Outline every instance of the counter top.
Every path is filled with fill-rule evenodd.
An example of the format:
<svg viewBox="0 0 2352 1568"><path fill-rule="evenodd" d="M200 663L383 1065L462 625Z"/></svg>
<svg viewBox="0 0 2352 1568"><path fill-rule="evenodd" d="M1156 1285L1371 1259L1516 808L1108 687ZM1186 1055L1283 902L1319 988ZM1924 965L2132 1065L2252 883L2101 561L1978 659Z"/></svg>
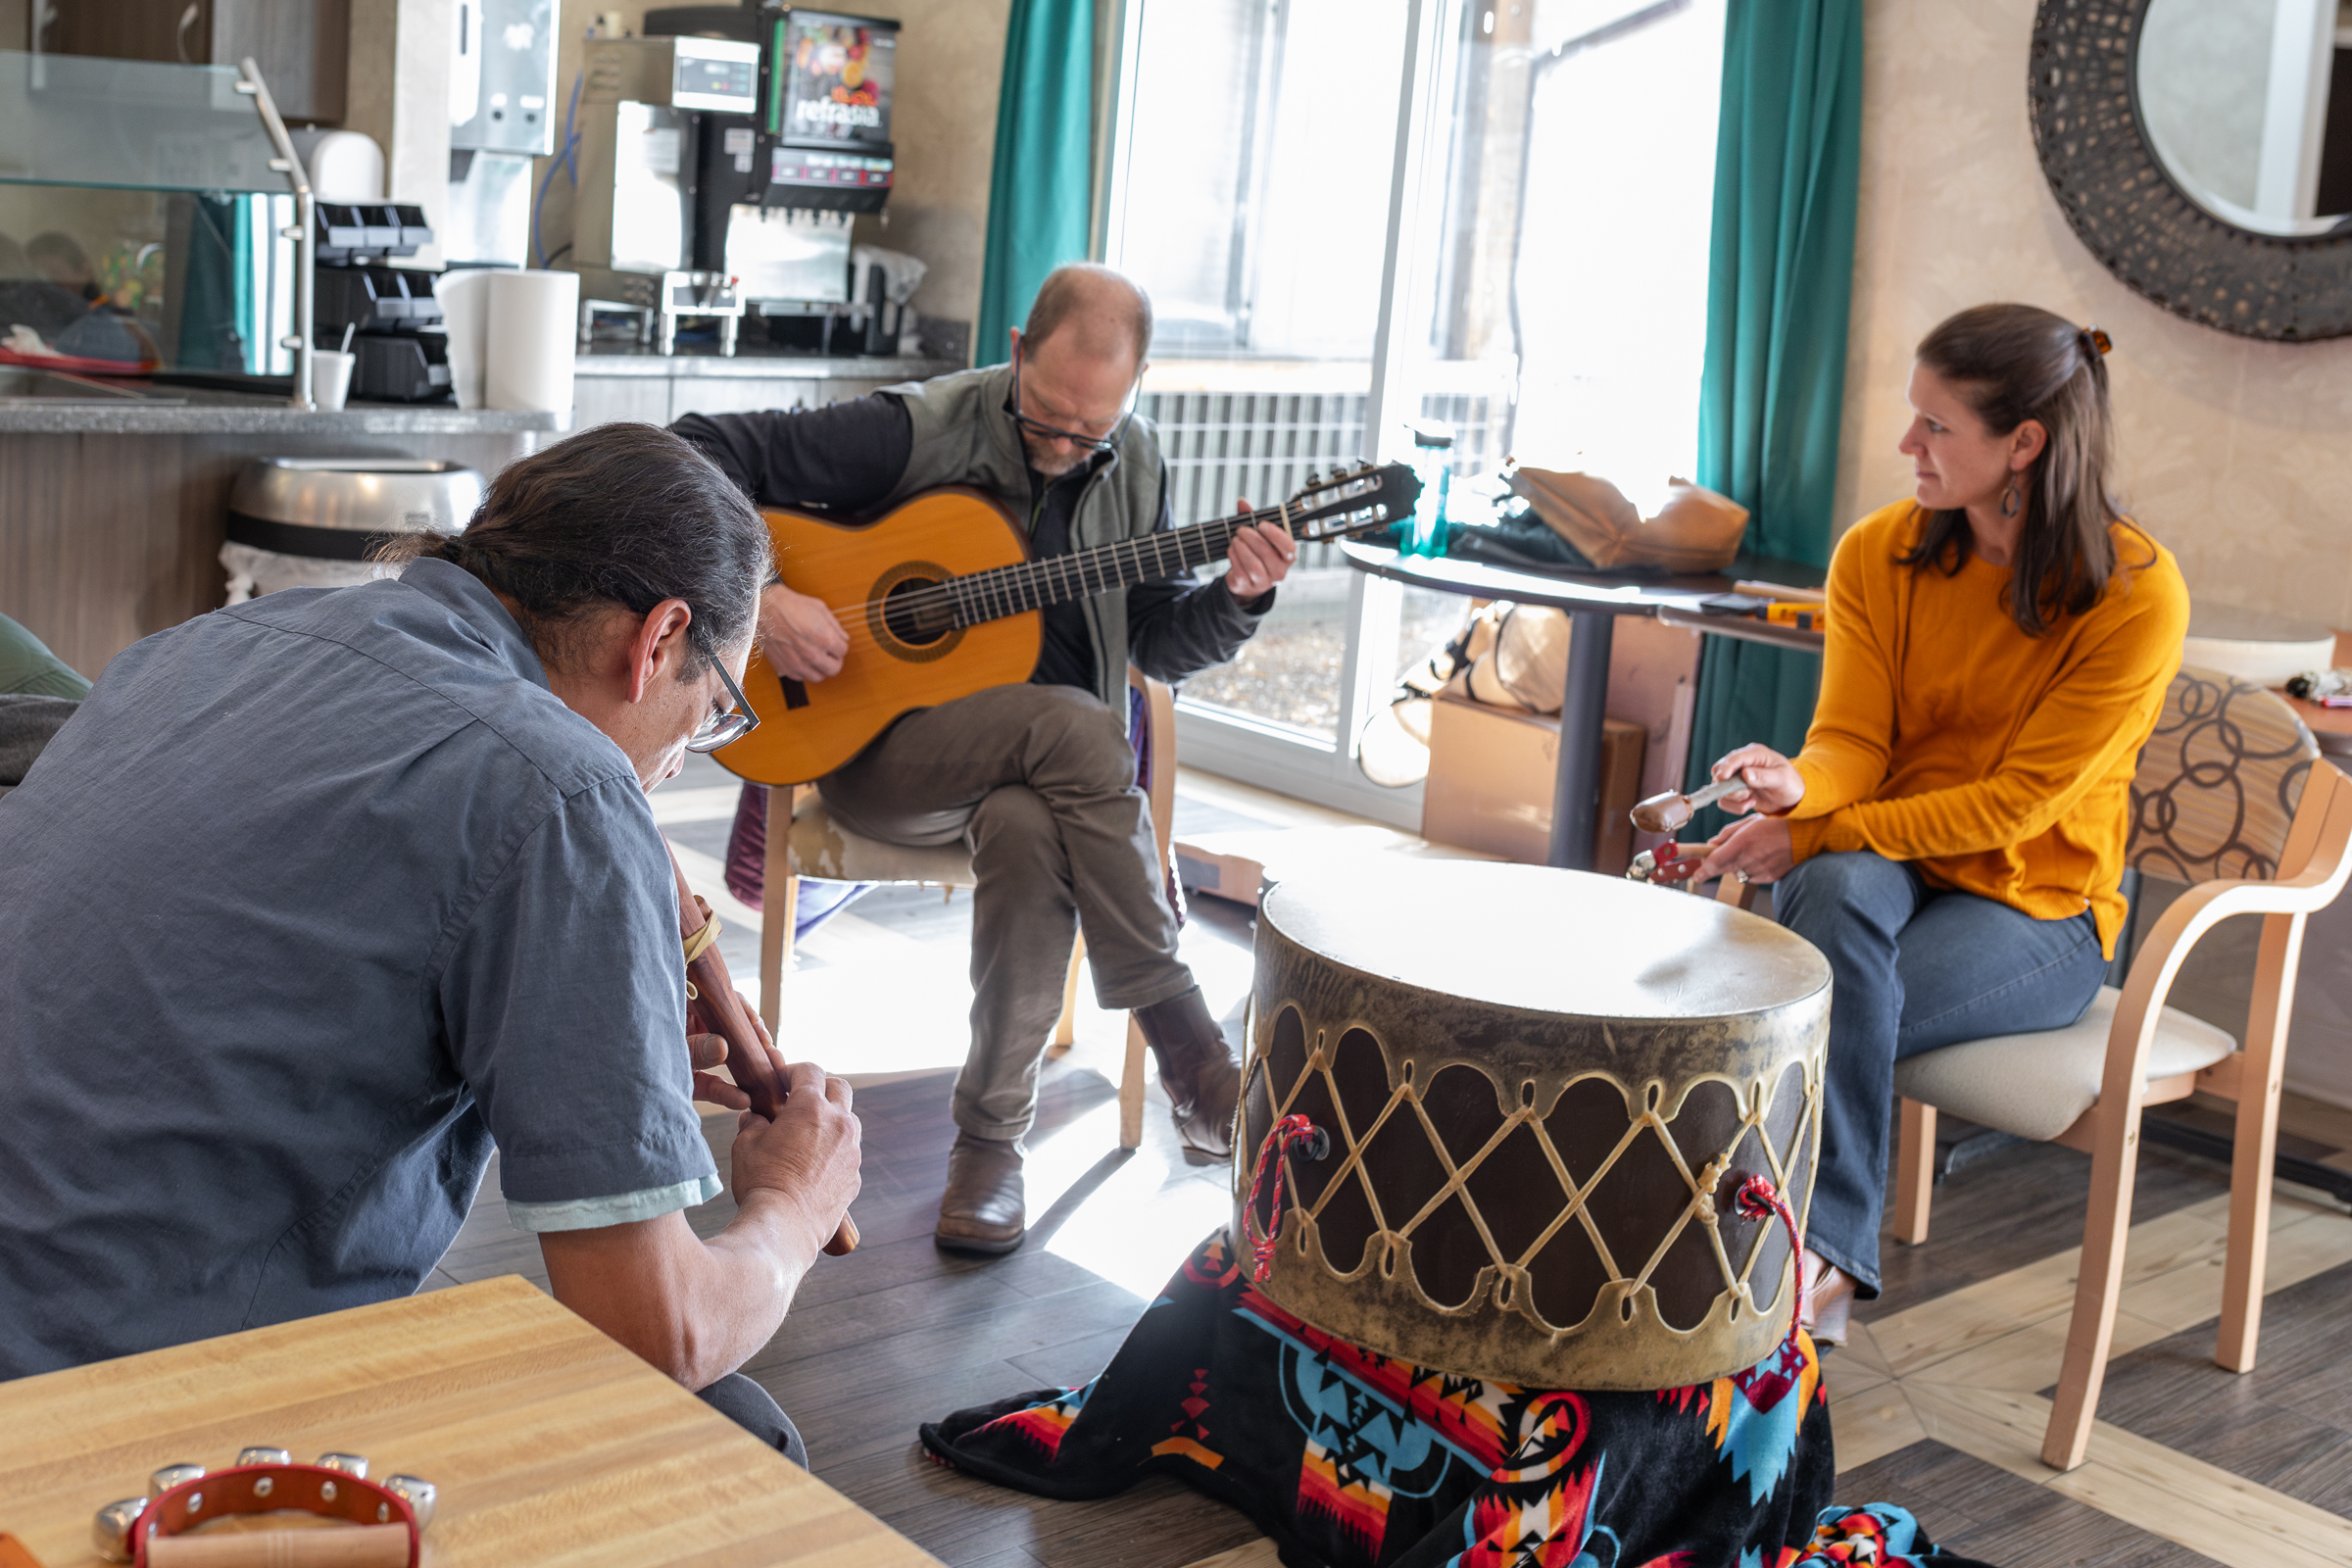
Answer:
<svg viewBox="0 0 2352 1568"><path fill-rule="evenodd" d="M598 352L578 355L574 372L581 377L625 377L790 379L794 380L838 379L892 382L923 379L964 368L960 362L923 358L836 356L828 357L748 352L729 359L709 351L685 352L666 357L649 351Z"/></svg>
<svg viewBox="0 0 2352 1568"><path fill-rule="evenodd" d="M135 434L401 435L488 435L569 430L572 416L563 414L459 410L453 406L358 404L336 412L296 410L282 401L243 394L175 387L157 389L159 397L175 400L105 403L35 399L0 405L0 434Z"/></svg>

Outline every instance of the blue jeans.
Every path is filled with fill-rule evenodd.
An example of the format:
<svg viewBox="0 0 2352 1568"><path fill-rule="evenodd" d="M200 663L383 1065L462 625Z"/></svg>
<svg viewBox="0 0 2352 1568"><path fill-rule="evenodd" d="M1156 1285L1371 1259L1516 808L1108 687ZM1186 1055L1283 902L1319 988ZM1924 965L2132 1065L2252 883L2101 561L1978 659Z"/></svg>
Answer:
<svg viewBox="0 0 2352 1568"><path fill-rule="evenodd" d="M1879 1240L1888 1155L1893 1063L1899 1058L1969 1040L2069 1026L2095 998L2107 967L2091 913L2044 921L1979 896L1931 887L1913 866L1867 852L1823 854L1801 862L1774 887L1776 919L1819 948L1831 962L1834 984L1825 1083L1820 1163L1807 1225L1806 1246L1855 1279L1865 1298L1880 1293Z"/></svg>

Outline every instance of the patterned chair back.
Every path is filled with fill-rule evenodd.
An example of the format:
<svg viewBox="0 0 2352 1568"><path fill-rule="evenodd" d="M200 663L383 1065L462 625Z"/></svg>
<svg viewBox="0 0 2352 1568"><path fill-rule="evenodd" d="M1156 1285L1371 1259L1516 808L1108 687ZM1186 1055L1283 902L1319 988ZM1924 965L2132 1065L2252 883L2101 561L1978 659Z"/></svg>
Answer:
<svg viewBox="0 0 2352 1568"><path fill-rule="evenodd" d="M2131 788L2132 816L2126 864L2145 874L2190 885L2215 878L2271 879L2276 870L2319 745L2293 710L2274 692L2216 671L2184 667L2173 678L2156 727L2143 750Z"/></svg>

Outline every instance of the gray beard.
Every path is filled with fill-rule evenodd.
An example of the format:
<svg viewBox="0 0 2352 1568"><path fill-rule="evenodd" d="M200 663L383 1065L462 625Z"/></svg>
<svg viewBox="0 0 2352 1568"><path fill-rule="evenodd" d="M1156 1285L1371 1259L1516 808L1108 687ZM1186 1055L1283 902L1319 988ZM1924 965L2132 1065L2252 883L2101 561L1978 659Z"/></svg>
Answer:
<svg viewBox="0 0 2352 1568"><path fill-rule="evenodd" d="M1051 480L1058 479L1079 467L1094 455L1082 449L1073 450L1066 458L1054 455L1048 444L1033 441L1024 434L1023 441L1026 459L1031 468L1044 478Z"/></svg>

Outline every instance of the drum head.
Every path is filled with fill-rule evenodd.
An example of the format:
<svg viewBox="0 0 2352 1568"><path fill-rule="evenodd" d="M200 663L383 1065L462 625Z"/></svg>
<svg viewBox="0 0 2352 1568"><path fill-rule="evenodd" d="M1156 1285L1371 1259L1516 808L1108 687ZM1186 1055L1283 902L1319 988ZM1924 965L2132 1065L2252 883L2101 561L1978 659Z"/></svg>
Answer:
<svg viewBox="0 0 2352 1568"><path fill-rule="evenodd" d="M1768 1010L1796 1003L1830 984L1828 962L1812 945L1771 921L1705 898L1601 875L1497 862L1384 858L1377 867L1337 872L1322 870L1283 882L1261 902L1260 917L1298 946L1347 969L1456 999L1530 1011L1592 1018L1684 1019Z"/></svg>

